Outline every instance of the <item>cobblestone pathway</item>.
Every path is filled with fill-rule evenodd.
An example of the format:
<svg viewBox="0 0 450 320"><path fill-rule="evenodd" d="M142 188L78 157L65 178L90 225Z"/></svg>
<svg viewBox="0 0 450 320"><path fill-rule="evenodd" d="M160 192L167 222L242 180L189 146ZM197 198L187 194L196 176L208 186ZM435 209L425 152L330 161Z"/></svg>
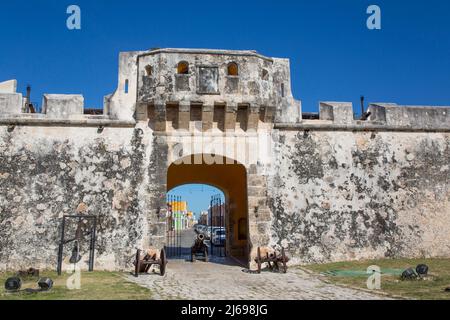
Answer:
<svg viewBox="0 0 450 320"><path fill-rule="evenodd" d="M152 290L154 299L219 300L238 300L242 299L253 300L268 300L272 299L287 300L298 300L307 299L320 300L324 299L353 300L364 300L383 299L383 297L362 291L326 284L315 277L301 270L292 268L288 270L287 274L264 272L260 274L251 274L243 272L243 268L235 265L228 264L211 263L206 263L198 261L193 264L182 260L171 260L167 266L167 274L163 277L157 274L142 275L136 278L131 275L126 275L129 280Z"/></svg>

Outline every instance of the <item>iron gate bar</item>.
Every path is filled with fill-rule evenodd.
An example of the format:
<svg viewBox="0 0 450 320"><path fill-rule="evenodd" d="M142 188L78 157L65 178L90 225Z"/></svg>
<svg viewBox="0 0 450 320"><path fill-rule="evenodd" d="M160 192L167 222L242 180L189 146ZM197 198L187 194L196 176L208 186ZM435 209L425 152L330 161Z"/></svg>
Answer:
<svg viewBox="0 0 450 320"><path fill-rule="evenodd" d="M178 245L177 247L178 251L178 257L182 256L181 255L181 232L183 229L182 223L181 202L181 198L179 195L178 200L178 220L179 218L178 225L177 235Z"/></svg>
<svg viewBox="0 0 450 320"><path fill-rule="evenodd" d="M167 197L168 214L166 220L166 251L167 257L175 258L179 258L183 255L182 247L182 243L181 234L183 230L183 212L181 203L182 197L168 194Z"/></svg>
<svg viewBox="0 0 450 320"><path fill-rule="evenodd" d="M66 240L65 235L66 219L77 219L79 225L84 219L88 221L93 220L93 225L90 225L90 231L84 234L84 236L90 235L89 254L89 272L92 272L94 269L95 247L96 239L96 235L97 221L98 217L94 215L64 215L63 218L61 232L61 239L58 248L57 275L62 275L62 265L64 245L78 240L77 234L74 238Z"/></svg>
<svg viewBox="0 0 450 320"><path fill-rule="evenodd" d="M210 206L210 216L209 220L210 228L210 239L211 255L214 255L214 249L219 252L215 254L220 257L226 257L226 236L227 236L226 232L225 215L224 208L225 204L222 200L222 196L220 195L215 195L211 197ZM223 243L219 235L219 243L216 248L213 242L214 230L217 229L221 231L225 231L225 239Z"/></svg>
<svg viewBox="0 0 450 320"><path fill-rule="evenodd" d="M212 241L211 236L212 238L212 232L213 216L214 196L212 196L211 199L210 203L209 216L210 234L210 254L213 255L213 248Z"/></svg>

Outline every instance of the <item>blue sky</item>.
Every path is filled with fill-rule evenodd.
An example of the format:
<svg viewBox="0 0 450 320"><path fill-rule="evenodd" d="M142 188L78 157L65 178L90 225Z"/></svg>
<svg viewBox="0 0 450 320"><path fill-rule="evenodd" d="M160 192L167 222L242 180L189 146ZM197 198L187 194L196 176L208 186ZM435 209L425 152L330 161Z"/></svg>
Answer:
<svg viewBox="0 0 450 320"><path fill-rule="evenodd" d="M182 201L188 201L188 210L193 211L198 219L200 212L207 209L210 204L211 197L220 195L223 201L225 200L223 192L221 190L211 186L199 184L189 184L174 188L169 192L169 196L176 196L181 197Z"/></svg>
<svg viewBox="0 0 450 320"><path fill-rule="evenodd" d="M318 101L332 100L353 101L357 106L361 93L370 101L396 102L402 104L421 104L450 105L450 2L446 0L409 1L403 0L388 1L342 0L290 1L282 0L234 1L181 1L47 0L1 1L0 14L0 80L15 78L19 81L19 90L24 92L28 82L33 86L33 100L40 103L42 93L84 93L87 107L101 107L103 96L114 91L117 84L117 64L119 52L157 47L172 47L254 49L268 56L291 58L293 89L295 97L302 100L305 111L317 111ZM72 32L66 28L66 9L71 4L80 5L82 12L82 30ZM378 4L382 10L382 31L371 31L366 28L366 9L371 4Z"/></svg>

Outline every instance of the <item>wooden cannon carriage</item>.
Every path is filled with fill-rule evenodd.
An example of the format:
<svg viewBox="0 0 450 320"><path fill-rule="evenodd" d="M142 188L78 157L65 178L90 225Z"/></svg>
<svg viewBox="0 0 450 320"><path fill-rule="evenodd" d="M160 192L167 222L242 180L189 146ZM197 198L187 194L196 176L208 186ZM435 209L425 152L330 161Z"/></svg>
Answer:
<svg viewBox="0 0 450 320"><path fill-rule="evenodd" d="M134 274L136 278L141 273L147 273L152 265L159 265L160 275L164 276L165 274L167 262L166 254L164 249L161 249L160 253L158 258L157 251L151 249L147 251L144 257L141 256L141 251L142 250L138 249L136 255L135 262L134 260L135 270Z"/></svg>
<svg viewBox="0 0 450 320"><path fill-rule="evenodd" d="M254 259L258 266L257 273L261 273L262 264L267 263L270 270L275 271L286 273L287 271L287 263L289 259L286 255L283 247L280 254L267 248L258 247L257 252L257 257ZM280 270L280 263L283 266Z"/></svg>

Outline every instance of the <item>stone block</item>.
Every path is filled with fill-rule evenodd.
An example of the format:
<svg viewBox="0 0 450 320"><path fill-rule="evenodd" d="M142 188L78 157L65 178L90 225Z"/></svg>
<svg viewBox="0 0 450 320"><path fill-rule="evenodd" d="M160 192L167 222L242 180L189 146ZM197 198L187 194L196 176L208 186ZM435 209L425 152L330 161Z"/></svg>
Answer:
<svg viewBox="0 0 450 320"><path fill-rule="evenodd" d="M248 196L253 197L264 197L268 194L266 194L267 189L265 187L261 187L257 186L258 187L250 186L248 188Z"/></svg>
<svg viewBox="0 0 450 320"><path fill-rule="evenodd" d="M13 94L17 92L17 80L8 80L10 81L5 81L0 83L0 94Z"/></svg>
<svg viewBox="0 0 450 320"><path fill-rule="evenodd" d="M159 132L163 132L166 131L166 105L161 103L159 104L155 104L153 107L153 114L154 130Z"/></svg>
<svg viewBox="0 0 450 320"><path fill-rule="evenodd" d="M212 129L213 127L213 119L214 113L213 115L214 107L215 106L212 106L204 105L202 111L202 127L203 131L207 131Z"/></svg>
<svg viewBox="0 0 450 320"><path fill-rule="evenodd" d="M411 106L405 106L388 103L376 103L371 105L369 110L375 111L374 116L369 119L373 120L378 119L383 122L383 115L387 125L401 127L421 129L450 128L450 107Z"/></svg>
<svg viewBox="0 0 450 320"><path fill-rule="evenodd" d="M248 184L249 186L262 187L266 187L267 184L265 176L253 174L249 174L248 177Z"/></svg>
<svg viewBox="0 0 450 320"><path fill-rule="evenodd" d="M354 120L353 106L351 102L320 102L320 120L333 120L334 123L343 125L348 124L353 124Z"/></svg>
<svg viewBox="0 0 450 320"><path fill-rule="evenodd" d="M190 79L189 75L181 74L176 74L175 77L175 87L176 91L184 92L185 91L190 91L190 85L189 83Z"/></svg>
<svg viewBox="0 0 450 320"><path fill-rule="evenodd" d="M147 121L149 117L148 112L148 105L145 103L139 103L137 104L136 113L136 120L139 121Z"/></svg>
<svg viewBox="0 0 450 320"><path fill-rule="evenodd" d="M178 125L177 129L189 131L190 117L190 102L183 102L183 101L179 103Z"/></svg>
<svg viewBox="0 0 450 320"><path fill-rule="evenodd" d="M0 115L5 114L19 114L22 112L22 108L23 100L22 95L17 93L0 93Z"/></svg>
<svg viewBox="0 0 450 320"><path fill-rule="evenodd" d="M259 112L259 107L250 107L249 110L247 126L247 130L252 130L256 131L258 129L259 117L260 117Z"/></svg>
<svg viewBox="0 0 450 320"><path fill-rule="evenodd" d="M225 131L234 131L236 126L237 112L238 108L237 105L227 105L225 108Z"/></svg>
<svg viewBox="0 0 450 320"><path fill-rule="evenodd" d="M47 117L51 118L64 119L70 118L76 116L82 116L84 113L84 99L82 95L69 95L49 94L45 94L43 100L43 113L47 115Z"/></svg>

